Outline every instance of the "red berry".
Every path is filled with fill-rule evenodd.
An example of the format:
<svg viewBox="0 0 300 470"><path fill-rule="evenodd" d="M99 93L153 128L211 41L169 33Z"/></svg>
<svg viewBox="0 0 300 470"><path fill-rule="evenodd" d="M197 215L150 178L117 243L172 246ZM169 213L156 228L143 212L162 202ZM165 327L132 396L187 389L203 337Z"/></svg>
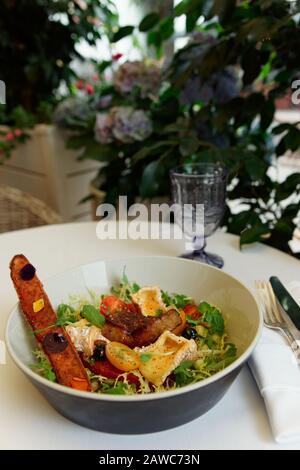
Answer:
<svg viewBox="0 0 300 470"><path fill-rule="evenodd" d="M123 55L122 53L116 53L112 55L112 60L117 61L124 56Z"/></svg>
<svg viewBox="0 0 300 470"><path fill-rule="evenodd" d="M8 132L6 135L6 141L10 141L14 140L14 133L12 132Z"/></svg>
<svg viewBox="0 0 300 470"><path fill-rule="evenodd" d="M78 80L75 84L76 88L79 90L83 90L85 86L84 81L82 80Z"/></svg>
<svg viewBox="0 0 300 470"><path fill-rule="evenodd" d="M17 137L21 137L23 135L23 131L20 129L18 128L14 130L14 135Z"/></svg>
<svg viewBox="0 0 300 470"><path fill-rule="evenodd" d="M86 84L85 89L88 94L93 94L95 90L94 91L94 86L90 84Z"/></svg>

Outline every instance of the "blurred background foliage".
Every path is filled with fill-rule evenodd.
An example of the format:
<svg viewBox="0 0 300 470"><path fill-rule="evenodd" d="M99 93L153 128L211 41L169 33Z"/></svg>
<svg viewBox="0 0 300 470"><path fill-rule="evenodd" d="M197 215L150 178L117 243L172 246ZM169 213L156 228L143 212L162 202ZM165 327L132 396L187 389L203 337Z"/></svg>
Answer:
<svg viewBox="0 0 300 470"><path fill-rule="evenodd" d="M113 1L91 1L3 0L0 21L1 40L0 51L0 69L5 71L4 79L11 84L8 94L8 105L1 122L26 127L26 118L31 125L38 119L51 120L52 108L62 83L68 88L68 95L55 110L54 119L59 126L73 131L68 146L79 151L81 159L93 159L105 163L94 184L106 193L106 201L115 202L119 194L127 195L130 203L139 198L169 196L169 169L181 163L204 161L220 162L229 168L228 203L224 223L229 231L241 235L241 245L261 241L290 253L289 243L299 220L300 173L291 174L283 183L276 178L276 158L300 148L300 131L296 124L278 124L274 119L277 99L289 92L294 79L299 78L300 46L299 1L271 0L183 0L178 3L150 0L144 7L145 15L138 25L131 24L118 26L118 16ZM132 38L138 48L146 44L144 61L125 62L121 54L114 54L111 58L92 64L100 79L92 85L75 77L71 65L73 58L79 55L75 45L82 36L91 44L102 35L106 35L115 49L123 38ZM177 36L175 25L178 18L185 20L185 44L174 53L174 41ZM39 21L31 22L32 16L39 17Z"/></svg>
<svg viewBox="0 0 300 470"><path fill-rule="evenodd" d="M40 121L46 122L51 120L52 104L56 102L57 92L62 85L68 86L75 75L71 65L72 61L76 58L84 60L76 48L76 44L83 39L92 45L104 34L113 35L112 29L118 24L118 15L114 3L109 0L77 0L73 1L63 0L1 0L0 29L1 38L0 51L0 61L1 79L7 84L5 109L1 107L1 122L31 127L33 122Z"/></svg>
<svg viewBox="0 0 300 470"><path fill-rule="evenodd" d="M147 96L141 96L141 86L133 76L129 92L122 94L114 81L110 86L100 88L99 95L102 100L106 96L109 101L107 109L100 109L93 96L89 116L68 124L78 133L69 142L70 147L84 149L81 158L94 158L108 163L100 172L97 183L106 193L107 200L114 202L118 194L126 194L132 202L136 197L147 198L169 195L169 169L180 163L204 161L221 162L229 168L228 204L224 224L230 232L241 235L241 244L262 241L290 253L289 243L295 230L299 213L300 173L295 173L280 183L270 175L276 166L276 158L288 151L296 151L300 146L300 131L295 124L273 124L276 100L287 93L292 83L299 75L300 51L299 2L271 0L236 1L232 0L183 0L165 14L158 7L147 13L138 26L121 26L111 38L114 43L138 30L146 35L148 45L158 60L163 56L165 43L174 37L174 22L178 16L184 16L186 33L191 39L172 56L164 57L159 90ZM121 105L144 111L150 120L151 131L140 137L127 141L123 138L97 139L97 131L94 127L97 114L100 131L110 125L115 115L115 107ZM98 64L101 70L111 64Z"/></svg>

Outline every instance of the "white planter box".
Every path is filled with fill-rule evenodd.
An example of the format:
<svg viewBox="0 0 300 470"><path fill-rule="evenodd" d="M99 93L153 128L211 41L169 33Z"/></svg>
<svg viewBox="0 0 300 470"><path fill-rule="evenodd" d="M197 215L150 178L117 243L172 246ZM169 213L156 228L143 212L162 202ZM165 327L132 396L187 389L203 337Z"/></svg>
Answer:
<svg viewBox="0 0 300 470"><path fill-rule="evenodd" d="M90 202L79 204L80 200L89 194L89 185L100 165L96 162L88 161L78 162L76 158L78 153L65 148L67 134L54 126L44 125L38 125L31 132L31 137L26 144L20 145L8 160L0 167L0 183L16 187L24 191L28 192L42 200L59 213L65 221L80 220L88 220L92 219Z"/></svg>

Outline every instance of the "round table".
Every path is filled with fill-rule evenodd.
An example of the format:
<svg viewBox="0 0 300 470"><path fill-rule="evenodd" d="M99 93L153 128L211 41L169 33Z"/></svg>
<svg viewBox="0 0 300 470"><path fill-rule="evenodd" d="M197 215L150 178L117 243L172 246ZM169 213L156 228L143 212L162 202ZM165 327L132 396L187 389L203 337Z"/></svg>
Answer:
<svg viewBox="0 0 300 470"><path fill-rule="evenodd" d="M59 415L45 400L16 367L7 355L6 364L0 365L0 449L7 449L182 449L237 449L242 448L259 449L288 448L276 444L273 439L263 401L247 366L245 367L224 398L209 412L191 423L171 430L147 435L129 436L114 435L97 432L78 426ZM39 277L43 279L78 265L101 259L114 258L135 255L162 255L175 256L184 251L184 242L179 240L99 240L96 235L96 222L86 222L49 226L9 233L0 235L0 294L1 304L0 327L0 340L4 340L4 331L7 318L17 298L9 276L9 263L14 254L23 253L37 266ZM240 251L238 237L218 231L208 242L208 249L219 254L225 259L224 270L239 278L252 288L254 279L267 279L271 275L277 275L286 283L299 278L300 268L299 261L283 253L260 244L255 244ZM288 447L300 449L300 443Z"/></svg>

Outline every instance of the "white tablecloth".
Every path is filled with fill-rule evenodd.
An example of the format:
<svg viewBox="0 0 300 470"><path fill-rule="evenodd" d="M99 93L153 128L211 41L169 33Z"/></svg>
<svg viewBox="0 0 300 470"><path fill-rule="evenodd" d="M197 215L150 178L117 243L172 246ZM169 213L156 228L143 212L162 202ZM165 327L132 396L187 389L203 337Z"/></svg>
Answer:
<svg viewBox="0 0 300 470"><path fill-rule="evenodd" d="M275 444L271 433L263 401L259 394L249 370L245 367L224 398L207 414L188 424L172 430L147 435L131 436L111 435L86 429L67 420L58 414L20 372L8 356L6 365L0 365L0 449L185 449L237 449L242 448L259 449L288 448ZM9 275L8 263L14 254L23 253L38 267L39 276L44 279L76 265L110 257L153 254L175 256L183 251L183 241L159 241L141 240L103 241L96 239L96 223L79 223L45 227L0 235L0 294L1 304L0 327L0 340L4 338L4 328L9 313L17 299ZM225 260L225 270L238 277L252 288L254 280L268 278L271 274L278 275L285 284L300 277L300 262L280 252L259 244L239 251L238 237L218 232L208 242L208 249L223 256ZM300 444L287 446L300 450Z"/></svg>

